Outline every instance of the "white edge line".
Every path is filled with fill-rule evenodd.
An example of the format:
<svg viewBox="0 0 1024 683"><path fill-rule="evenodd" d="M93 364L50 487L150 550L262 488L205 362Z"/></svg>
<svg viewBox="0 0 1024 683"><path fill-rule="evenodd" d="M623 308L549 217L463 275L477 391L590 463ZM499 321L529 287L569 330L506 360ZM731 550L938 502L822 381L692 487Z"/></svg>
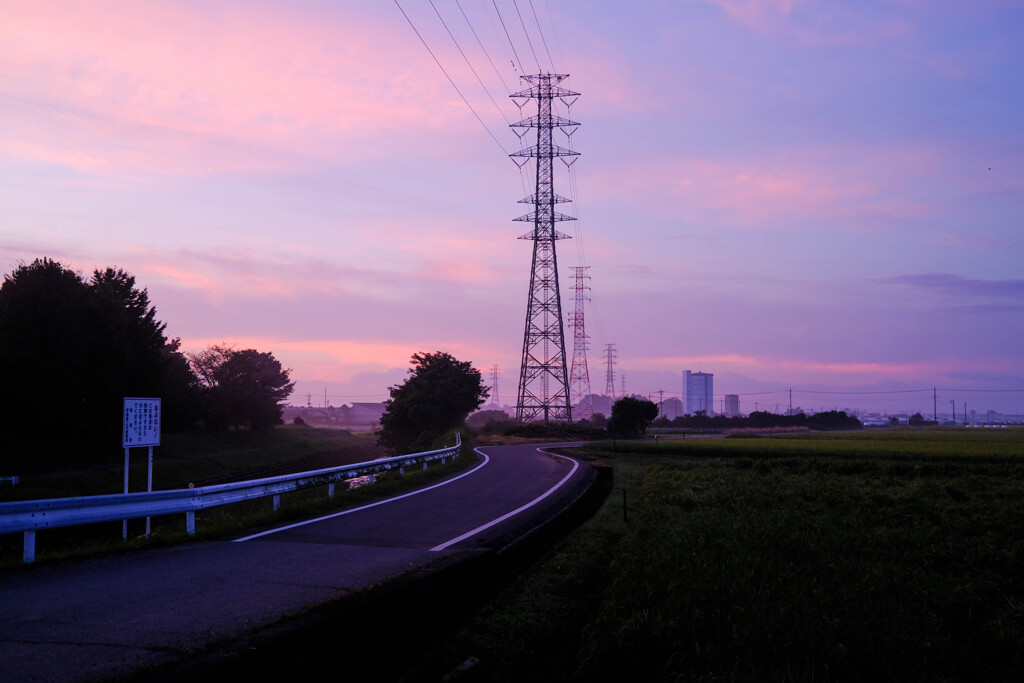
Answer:
<svg viewBox="0 0 1024 683"><path fill-rule="evenodd" d="M573 467L567 475L550 489L532 501L504 515L429 550L432 552L438 552L444 550L453 545L469 538L506 520L534 506L552 494L570 479L580 466L577 460L538 448L537 451L573 462Z"/></svg>
<svg viewBox="0 0 1024 683"><path fill-rule="evenodd" d="M233 542L243 542L287 530L322 521L346 515L393 502L429 491L451 483L474 473L489 463L490 457L477 449L473 449L484 458L484 462L466 472L436 484L401 495L328 515L272 529L234 540Z"/></svg>

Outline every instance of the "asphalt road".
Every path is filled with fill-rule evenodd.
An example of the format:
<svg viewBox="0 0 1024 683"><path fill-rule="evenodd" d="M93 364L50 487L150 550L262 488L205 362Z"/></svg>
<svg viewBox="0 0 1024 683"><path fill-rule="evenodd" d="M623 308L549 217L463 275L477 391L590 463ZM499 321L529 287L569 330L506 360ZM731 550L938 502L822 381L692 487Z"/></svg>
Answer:
<svg viewBox="0 0 1024 683"><path fill-rule="evenodd" d="M187 661L191 652L255 631L293 615L411 571L423 571L505 545L544 521L578 494L589 478L586 469L571 459L541 452L535 445L480 448L481 463L470 471L435 485L383 502L244 537L52 566L30 567L0 576L0 681L92 681L104 677L128 675L136 669Z"/></svg>

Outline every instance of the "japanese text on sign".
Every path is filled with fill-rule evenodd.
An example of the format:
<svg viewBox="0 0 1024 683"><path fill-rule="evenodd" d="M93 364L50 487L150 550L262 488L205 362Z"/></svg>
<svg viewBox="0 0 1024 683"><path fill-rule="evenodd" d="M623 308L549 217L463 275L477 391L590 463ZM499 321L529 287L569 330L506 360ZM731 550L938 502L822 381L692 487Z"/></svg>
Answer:
<svg viewBox="0 0 1024 683"><path fill-rule="evenodd" d="M126 448L141 446L160 446L160 431L161 399L155 398L124 398L123 425L123 435L122 446Z"/></svg>

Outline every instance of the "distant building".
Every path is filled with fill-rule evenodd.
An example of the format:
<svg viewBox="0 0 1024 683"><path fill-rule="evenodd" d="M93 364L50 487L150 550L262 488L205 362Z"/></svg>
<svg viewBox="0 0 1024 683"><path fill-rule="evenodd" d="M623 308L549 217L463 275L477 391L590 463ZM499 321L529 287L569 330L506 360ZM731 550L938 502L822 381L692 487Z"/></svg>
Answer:
<svg viewBox="0 0 1024 683"><path fill-rule="evenodd" d="M713 395L713 373L694 372L688 370L683 372L683 390L686 413L693 414L703 409L709 417L714 414Z"/></svg>
<svg viewBox="0 0 1024 683"><path fill-rule="evenodd" d="M591 394L586 397L585 400L589 400L591 407L592 405L593 414L602 414L606 417L610 417L611 413L611 408L614 401L610 397L602 395Z"/></svg>
<svg viewBox="0 0 1024 683"><path fill-rule="evenodd" d="M683 406L683 402L679 399L674 397L666 399L661 403L659 405L660 417L663 417L669 420L673 420L677 417L684 415Z"/></svg>
<svg viewBox="0 0 1024 683"><path fill-rule="evenodd" d="M354 402L348 410L346 417L348 422L354 424L378 424L385 411L386 407L384 402L376 403Z"/></svg>
<svg viewBox="0 0 1024 683"><path fill-rule="evenodd" d="M739 403L739 395L733 394L724 394L723 411L727 417L735 417L740 414Z"/></svg>

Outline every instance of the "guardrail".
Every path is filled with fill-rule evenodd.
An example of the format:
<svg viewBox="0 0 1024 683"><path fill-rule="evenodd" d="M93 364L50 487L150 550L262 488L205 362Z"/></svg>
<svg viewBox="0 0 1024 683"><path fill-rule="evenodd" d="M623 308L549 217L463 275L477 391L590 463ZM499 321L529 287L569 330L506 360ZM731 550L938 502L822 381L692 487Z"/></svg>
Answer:
<svg viewBox="0 0 1024 683"><path fill-rule="evenodd" d="M455 445L447 448L350 465L240 482L186 489L21 501L0 503L0 534L24 532L24 562L31 563L35 558L35 535L37 530L172 514L185 513L187 534L195 535L195 511L272 495L274 510L279 508L281 494L312 487L327 485L329 497L334 497L334 483L369 475L372 484L374 474L397 470L403 474L405 467L422 464L425 470L429 462L459 457L462 437L457 432Z"/></svg>

